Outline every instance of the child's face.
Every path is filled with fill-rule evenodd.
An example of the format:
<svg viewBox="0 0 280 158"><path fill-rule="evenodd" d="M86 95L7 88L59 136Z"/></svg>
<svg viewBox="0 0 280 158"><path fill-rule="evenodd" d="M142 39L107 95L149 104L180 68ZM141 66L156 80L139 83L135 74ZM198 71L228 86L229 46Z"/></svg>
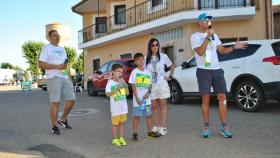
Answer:
<svg viewBox="0 0 280 158"><path fill-rule="evenodd" d="M135 60L135 65L136 63L137 67L144 67L145 63L145 61L144 57L139 57L139 58Z"/></svg>
<svg viewBox="0 0 280 158"><path fill-rule="evenodd" d="M117 78L120 78L123 74L123 69L121 68L119 68L113 71L113 76Z"/></svg>

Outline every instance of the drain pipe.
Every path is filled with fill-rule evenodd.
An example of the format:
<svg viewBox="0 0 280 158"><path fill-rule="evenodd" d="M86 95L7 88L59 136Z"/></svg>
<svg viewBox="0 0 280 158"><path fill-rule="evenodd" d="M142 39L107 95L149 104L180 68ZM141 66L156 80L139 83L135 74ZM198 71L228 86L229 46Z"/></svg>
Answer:
<svg viewBox="0 0 280 158"><path fill-rule="evenodd" d="M268 3L267 5L268 1L268 0L263 1L265 2L265 14L266 28L266 39L270 38L269 37L269 26L268 13Z"/></svg>

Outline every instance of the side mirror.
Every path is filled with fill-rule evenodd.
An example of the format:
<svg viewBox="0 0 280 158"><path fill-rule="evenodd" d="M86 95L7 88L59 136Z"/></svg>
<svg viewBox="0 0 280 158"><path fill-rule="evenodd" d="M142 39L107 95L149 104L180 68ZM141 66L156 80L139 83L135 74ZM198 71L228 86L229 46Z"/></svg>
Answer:
<svg viewBox="0 0 280 158"><path fill-rule="evenodd" d="M187 62L183 62L181 66L183 70L184 69L190 68L190 64Z"/></svg>

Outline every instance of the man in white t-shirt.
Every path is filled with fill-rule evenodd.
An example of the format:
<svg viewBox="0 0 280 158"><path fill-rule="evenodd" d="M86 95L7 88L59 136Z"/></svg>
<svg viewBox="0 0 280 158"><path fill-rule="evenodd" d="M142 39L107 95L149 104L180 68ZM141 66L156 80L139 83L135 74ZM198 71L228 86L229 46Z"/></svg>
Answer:
<svg viewBox="0 0 280 158"><path fill-rule="evenodd" d="M223 47L219 37L215 34L211 24L212 16L207 16L206 13L202 13L197 19L198 25L200 31L195 33L191 36L191 42L192 48L195 52L196 60L198 69L197 70L197 78L200 92L202 96L202 108L205 127L202 132L202 137L206 138L210 137L211 133L211 129L209 127L209 107L211 87L213 87L214 93L217 94L218 99L219 103L219 113L221 121L221 127L220 132L223 136L227 138L231 138L232 134L229 130L227 126L227 105L225 93L227 92L226 84L224 76L224 72L220 67L217 53L217 49L220 54L228 54L232 52L236 49L246 49L247 45L240 43L238 39L233 47L227 48Z"/></svg>
<svg viewBox="0 0 280 158"><path fill-rule="evenodd" d="M71 126L68 125L67 117L73 107L76 98L73 89L73 84L70 75L70 69L67 65L68 61L66 52L64 48L59 46L60 36L56 30L51 30L48 34L50 40L50 44L45 45L40 55L39 62L39 67L45 70L47 81L47 86L51 104L50 111L51 120L52 126L52 134L56 135L60 135L60 132L56 124L62 125L65 129L71 129ZM58 121L57 118L61 95L62 93L66 102L64 107L64 111L61 118Z"/></svg>

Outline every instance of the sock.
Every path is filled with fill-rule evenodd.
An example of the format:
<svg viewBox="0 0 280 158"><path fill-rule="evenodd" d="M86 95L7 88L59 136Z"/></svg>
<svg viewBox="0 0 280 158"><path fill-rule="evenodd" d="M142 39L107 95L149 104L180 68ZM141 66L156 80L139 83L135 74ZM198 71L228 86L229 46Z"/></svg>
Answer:
<svg viewBox="0 0 280 158"><path fill-rule="evenodd" d="M223 128L226 127L227 123L226 122L222 122L222 126Z"/></svg>
<svg viewBox="0 0 280 158"><path fill-rule="evenodd" d="M204 125L205 123L205 127L209 127L209 122L205 122Z"/></svg>

